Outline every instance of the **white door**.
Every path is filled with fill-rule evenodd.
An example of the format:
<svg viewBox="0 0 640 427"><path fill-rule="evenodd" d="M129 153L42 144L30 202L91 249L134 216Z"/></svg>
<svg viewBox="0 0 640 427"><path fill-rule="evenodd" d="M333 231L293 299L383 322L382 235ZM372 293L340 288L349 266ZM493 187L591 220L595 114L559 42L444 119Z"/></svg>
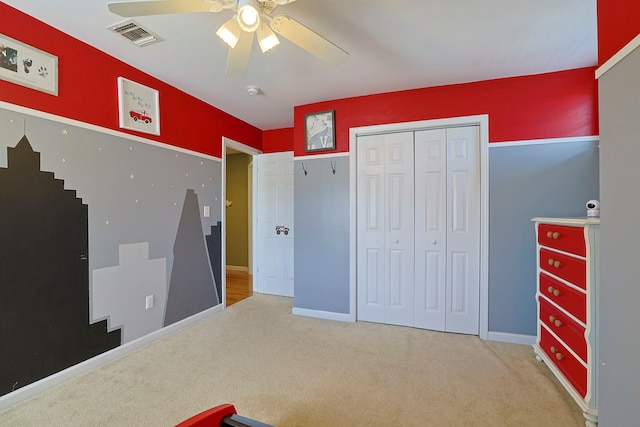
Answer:
<svg viewBox="0 0 640 427"><path fill-rule="evenodd" d="M409 326L413 324L414 213L413 208L413 132L365 136L357 139L358 173L358 258L357 272L358 278L358 317L362 320Z"/></svg>
<svg viewBox="0 0 640 427"><path fill-rule="evenodd" d="M460 333L479 334L480 197L479 156L479 126L470 126L357 137L357 291L358 319Z"/></svg>
<svg viewBox="0 0 640 427"><path fill-rule="evenodd" d="M445 331L446 310L447 224L447 150L446 129L442 128L416 132L415 157L415 237L416 258L415 279L415 326L434 330Z"/></svg>
<svg viewBox="0 0 640 427"><path fill-rule="evenodd" d="M415 136L416 212L416 275L415 326L425 328L458 333L479 334L479 312L480 206L479 153L479 128L475 126L464 127L418 131Z"/></svg>
<svg viewBox="0 0 640 427"><path fill-rule="evenodd" d="M293 205L293 152L287 152L258 155L256 176L258 187L258 205L257 210L258 216L256 222L258 241L257 279L254 284L254 290L259 293L293 297L293 244L294 240Z"/></svg>
<svg viewBox="0 0 640 427"><path fill-rule="evenodd" d="M479 331L480 238L480 184L479 161L479 126L447 128L447 249L447 282L446 331L450 332L465 333L477 335Z"/></svg>

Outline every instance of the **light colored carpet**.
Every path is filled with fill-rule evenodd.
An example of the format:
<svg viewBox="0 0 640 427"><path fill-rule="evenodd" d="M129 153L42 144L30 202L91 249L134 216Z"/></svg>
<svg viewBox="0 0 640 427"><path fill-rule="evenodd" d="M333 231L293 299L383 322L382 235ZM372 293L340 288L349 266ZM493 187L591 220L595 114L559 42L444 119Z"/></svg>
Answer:
<svg viewBox="0 0 640 427"><path fill-rule="evenodd" d="M581 411L544 364L538 363L530 346L488 342L475 337L361 322L346 323L292 316L292 299L263 295L255 295L188 327L0 413L0 426L171 426L201 411L222 403L233 403L240 415L281 427L294 426L526 426L567 427L585 425Z"/></svg>

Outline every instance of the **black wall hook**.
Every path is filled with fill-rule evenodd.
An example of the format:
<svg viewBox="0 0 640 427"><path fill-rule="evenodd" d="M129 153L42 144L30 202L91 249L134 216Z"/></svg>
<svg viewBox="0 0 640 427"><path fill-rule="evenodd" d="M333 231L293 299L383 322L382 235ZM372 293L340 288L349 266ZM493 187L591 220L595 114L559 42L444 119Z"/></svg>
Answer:
<svg viewBox="0 0 640 427"><path fill-rule="evenodd" d="M304 162L301 162L301 165L304 172L304 175L307 176L307 172L308 173L306 168Z"/></svg>
<svg viewBox="0 0 640 427"><path fill-rule="evenodd" d="M332 172L335 176L336 172L336 169L334 161L330 161Z"/></svg>

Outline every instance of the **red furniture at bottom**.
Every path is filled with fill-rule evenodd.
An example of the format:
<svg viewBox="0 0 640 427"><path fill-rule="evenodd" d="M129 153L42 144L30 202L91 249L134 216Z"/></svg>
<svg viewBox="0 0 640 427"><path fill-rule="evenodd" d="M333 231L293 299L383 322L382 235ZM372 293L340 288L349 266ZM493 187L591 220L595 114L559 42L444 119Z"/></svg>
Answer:
<svg viewBox="0 0 640 427"><path fill-rule="evenodd" d="M176 425L176 427L219 427L221 424L223 419L231 415L237 414L235 407L231 404L223 404L202 412Z"/></svg>

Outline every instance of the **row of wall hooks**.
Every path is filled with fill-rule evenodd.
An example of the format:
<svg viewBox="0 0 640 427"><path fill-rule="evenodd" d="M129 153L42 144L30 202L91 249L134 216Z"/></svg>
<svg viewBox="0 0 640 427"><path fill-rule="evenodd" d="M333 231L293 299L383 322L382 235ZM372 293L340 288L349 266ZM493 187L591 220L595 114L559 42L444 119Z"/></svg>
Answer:
<svg viewBox="0 0 640 427"><path fill-rule="evenodd" d="M333 175L337 174L336 173L336 164L334 161L330 161L330 165L332 170ZM301 166L305 176L309 175L308 174L308 171L306 166L304 162L301 162Z"/></svg>

